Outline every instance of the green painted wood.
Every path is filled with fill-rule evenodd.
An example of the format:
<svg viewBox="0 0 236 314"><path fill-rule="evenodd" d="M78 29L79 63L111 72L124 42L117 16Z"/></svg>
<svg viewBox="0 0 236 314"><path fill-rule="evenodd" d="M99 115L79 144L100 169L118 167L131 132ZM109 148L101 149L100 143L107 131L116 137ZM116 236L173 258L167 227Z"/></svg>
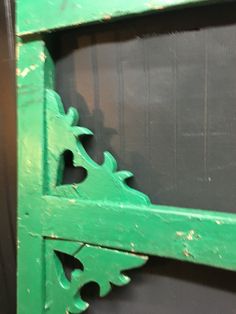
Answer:
<svg viewBox="0 0 236 314"><path fill-rule="evenodd" d="M134 0L130 1L122 0L70 0L44 0L31 2L33 0L17 0L17 4L18 8L17 13L17 33L19 36L42 32L46 32L50 30L74 26L78 26L93 22L100 22L125 17L136 14L143 14L151 12L156 12L175 7L200 4L213 3L217 1L211 0Z"/></svg>
<svg viewBox="0 0 236 314"><path fill-rule="evenodd" d="M71 199L49 197L45 197L45 208L46 212L43 225L43 235L57 239L71 239L93 244L144 254L173 258L184 261L203 264L227 269L236 270L236 234L235 230L236 218L234 214L223 213L163 206L135 206L131 204L121 204L98 202L88 202ZM51 208L55 208L52 212Z"/></svg>
<svg viewBox="0 0 236 314"><path fill-rule="evenodd" d="M43 125L44 127L44 96L46 87L53 87L49 79L53 69L52 64L48 55L43 41L34 41L24 44L19 40L16 48L17 56L17 81L18 93L17 97L18 125L18 228L18 300L17 305L18 309L18 313L42 313L41 310L44 306L44 254L43 250L44 242L42 236L42 226L39 221L40 213L43 211L41 199L43 192L44 179L43 178L44 168L43 164L44 154Z"/></svg>
<svg viewBox="0 0 236 314"><path fill-rule="evenodd" d="M55 197L44 197L45 202L43 216L43 236L52 236L57 238L70 239L142 253L168 257L236 270L236 235L234 231L236 220L236 215L153 205L147 196L129 187L125 180L133 175L126 171L117 171L116 159L108 152L104 152L104 162L100 165L94 162L84 149L79 137L83 135L91 135L90 130L77 126L78 114L76 110L71 108L65 113L59 95L52 90L46 89L46 101L47 175L48 187L44 194L57 196ZM86 179L78 184L68 185L62 185L60 180L63 170L62 158L63 152L68 150L73 153L73 162L75 167L83 167L87 173Z"/></svg>
<svg viewBox="0 0 236 314"><path fill-rule="evenodd" d="M106 151L103 164L99 165L88 156L79 139L80 135L92 133L85 128L77 126L78 114L72 107L66 114L59 96L53 89L53 65L43 41L34 41L27 43L18 43L19 59L17 73L18 78L19 148L19 168L18 253L18 313L25 314L29 312L40 313L46 308L45 313L64 313L64 308L70 308L70 299L75 293L75 287L67 293L68 303L64 300L59 307L50 306L46 287L48 282L45 278L45 271L55 258L47 253L47 243L52 239L64 242L64 250L70 247L72 241L99 246L98 251L105 247L128 252L162 256L229 269L236 270L236 216L232 214L152 205L147 196L130 188L124 180L132 175L128 171L117 171L116 159ZM61 179L64 166L62 156L67 149L73 153L75 166L83 167L88 174L82 183L70 185L63 185ZM63 290L59 289L52 299L60 298ZM122 255L113 251L119 262ZM130 266L128 259L125 268ZM76 314L83 310L79 308ZM78 285L78 290L83 286ZM51 289L57 290L56 286Z"/></svg>
<svg viewBox="0 0 236 314"><path fill-rule="evenodd" d="M53 64L43 41L38 40L26 43L19 41L17 45L17 55L18 59L17 66L18 108L18 200L18 281L17 312L21 314L32 313L36 314L45 313L65 314L69 309L76 313L81 313L83 301L79 300L80 305L72 302L76 298L77 292L85 283L90 281L92 273L96 274L97 262L91 264L91 254L100 258L100 264L105 263L109 259L115 267L110 268L109 277L106 282L105 272L102 287L102 296L109 282L124 284L129 282L118 271L140 266L146 261L147 257L140 257L133 254L104 249L100 247L96 248L86 245L82 251L86 253L79 256L82 261L87 257L89 261L85 263L89 268L82 277L84 282L77 283L80 278L76 278L76 284L72 283L72 287L62 296L64 289L60 289L60 281L47 293L50 280L45 277L48 266L54 264L54 255L50 255L47 250L49 238L54 239L53 234L46 238L43 233L43 226L48 214L44 205L44 196L51 193L52 186L49 182L54 182L54 188L56 188L50 166L51 151L48 147L47 135L55 122L60 122L59 112L57 117L49 115L50 111L55 112L54 103L49 101L51 96L59 98L53 91L54 75ZM69 126L68 131L72 131L75 138L82 132L86 133L86 129L73 127L75 111L71 110L66 119L65 123L58 125L62 133L67 134L65 126ZM47 301L53 290L53 300L59 303L55 306ZM70 248L71 241L65 241L63 252ZM56 167L58 173L62 170L58 163ZM102 270L100 276L94 276L96 280L101 280ZM56 245L61 248L61 243ZM56 144L54 148L58 151ZM58 121L53 121L55 117ZM71 141L73 145L76 141Z"/></svg>
<svg viewBox="0 0 236 314"><path fill-rule="evenodd" d="M104 163L100 165L93 161L86 152L82 144L79 140L80 136L88 135L92 135L91 131L83 127L77 126L78 119L79 115L76 109L70 108L67 114L65 114L62 102L58 94L52 90L46 89L46 128L47 164L47 181L48 187L44 193L61 197L79 198L87 200L106 200L110 202L129 203L142 205L150 204L149 198L145 195L131 188L126 184L125 180L133 175L128 171L117 171L117 164L115 158L108 152L104 152ZM73 160L74 166L83 168L87 174L86 179L79 184L67 185L62 185L61 179L64 167L62 156L65 151L70 151L73 155ZM98 182L103 182L99 186Z"/></svg>
<svg viewBox="0 0 236 314"><path fill-rule="evenodd" d="M121 286L128 284L130 282L130 278L122 273L122 271L141 266L147 261L147 257L119 251L89 245L77 242L73 242L53 240L46 241L46 257L48 261L46 265L46 279L47 283L46 288L46 309L48 314L61 313L82 313L88 308L89 304L83 300L78 291L88 283L95 282L98 284L100 298L105 296L112 290L112 285ZM58 256L58 252L68 254L81 262L81 268L72 270L71 276L71 280L68 279L62 262Z"/></svg>
<svg viewBox="0 0 236 314"><path fill-rule="evenodd" d="M80 140L80 135L92 135L89 130L78 125L78 112L71 107L66 114L60 97L54 90L54 66L44 41L31 38L27 41L19 40L17 47L18 121L18 275L18 314L48 314L82 313L87 306L80 297L80 290L87 282L94 281L99 284L101 296L110 290L109 283L124 284L128 282L121 274L123 270L141 266L147 258L137 254L144 254L161 256L228 269L236 270L236 215L224 213L153 205L146 195L129 187L125 180L133 174L127 171L118 171L115 158L108 152L104 152L104 163L98 164L88 156ZM21 11L24 6L29 9L29 25L34 27L41 19L44 29L73 25L72 20L68 20L65 14L63 19L59 19L58 11L54 10L57 23L52 24L48 14L51 9L42 5L46 2L36 2L37 6L30 6L29 0L22 0L19 7L18 24L21 28L27 19L26 11ZM73 155L74 167L82 167L86 173L86 177L78 184L63 184L62 177L64 166L63 154L69 150ZM80 261L83 266L83 270L73 270L71 280L66 280L63 264L57 252L65 253ZM86 22L100 20L110 7L99 1L94 7L89 7L81 13ZM141 13L140 2L125 3L119 0L121 14ZM63 10L73 18L75 12L69 4L78 3L66 1ZM38 18L32 21L31 8L37 9ZM114 1L113 5L117 4L114 11L118 11L118 2ZM57 5L63 2L55 1L50 3ZM41 31L39 23L34 30ZM174 1L170 1L168 5L174 5Z"/></svg>

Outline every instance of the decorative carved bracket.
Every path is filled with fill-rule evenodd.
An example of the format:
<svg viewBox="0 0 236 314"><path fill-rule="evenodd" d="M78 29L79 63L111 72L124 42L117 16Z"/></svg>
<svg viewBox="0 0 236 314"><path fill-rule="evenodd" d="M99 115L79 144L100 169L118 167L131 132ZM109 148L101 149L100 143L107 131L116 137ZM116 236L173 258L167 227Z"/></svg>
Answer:
<svg viewBox="0 0 236 314"><path fill-rule="evenodd" d="M60 97L54 90L54 65L44 41L39 38L38 32L64 26L68 27L74 25L70 17L73 10L67 9L67 18L63 26L55 13L53 25L48 17L44 25L38 24L39 20L33 18L34 26L32 30L28 25L23 11L32 6L30 22L36 11L37 17L41 14L37 9L43 7L46 15L45 2L49 9L52 1L45 1L18 0L20 7L19 14L20 38L17 47L18 66L17 70L18 96L18 198L18 314L39 314L46 313L55 314L82 313L88 305L80 297L80 291L87 283L94 281L99 285L101 297L109 292L112 284L122 285L128 282L122 271L143 265L148 258L137 254L163 256L232 270L236 271L236 215L225 213L156 205L152 204L147 196L129 187L124 181L133 174L127 171L117 171L117 164L114 157L108 152L104 152L104 162L100 165L93 161L85 151L79 137L83 135L91 135L91 131L77 125L78 113L73 107L65 113ZM63 154L69 150L73 156L74 167L82 167L88 176L78 184L62 184L62 175L64 166ZM82 264L81 269L74 269L71 274L71 278L67 278L60 256L61 253L70 255ZM183 3L200 2L202 0L172 0L172 5ZM145 4L141 1L134 1L140 4L139 13ZM93 22L101 18L101 13L94 17ZM121 1L123 10L128 1ZM89 13L86 22L93 21ZM74 0L67 3L78 4L78 0ZM34 33L33 37L26 37L30 33Z"/></svg>
<svg viewBox="0 0 236 314"><path fill-rule="evenodd" d="M84 312L88 307L88 303L82 300L80 292L84 286L91 282L96 283L99 287L99 294L101 298L105 296L112 290L112 285L121 286L128 284L130 282L130 278L122 273L122 271L142 266L146 262L147 257L130 253L123 252L75 242L59 240L46 240L46 253L45 257L46 263L46 306L45 304L46 313L51 314L55 313L60 314L70 313L77 314ZM59 253L65 253L81 262L81 269L76 268L72 270L70 278L68 279L62 262L59 257Z"/></svg>
<svg viewBox="0 0 236 314"><path fill-rule="evenodd" d="M114 157L108 152L104 152L104 161L102 165L98 164L90 158L79 139L80 136L93 134L91 131L83 127L77 126L79 115L76 109L71 107L66 115L59 95L55 91L46 89L46 129L47 147L46 162L47 166L46 173L48 186L46 190L46 194L69 198L74 198L92 201L100 201L135 204L142 205L150 205L150 200L146 195L131 188L126 184L125 180L133 175L130 171L117 171L117 163ZM84 181L80 184L66 185L61 185L62 176L64 165L62 156L65 151L70 151L73 155L73 163L75 167L81 167L86 171L87 175Z"/></svg>
<svg viewBox="0 0 236 314"><path fill-rule="evenodd" d="M83 127L77 126L79 116L78 111L71 107L66 115L59 95L55 91L46 89L46 124L47 152L46 157L47 171L45 174L48 185L45 192L47 194L72 199L80 199L90 201L96 201L117 202L121 205L127 203L148 205L150 202L147 196L131 188L126 184L125 180L133 175L127 171L117 171L117 164L115 158L108 152L104 152L104 161L102 165L95 163L86 152L82 144L79 140L79 137L85 135L92 135L91 131ZM81 313L87 309L88 304L81 299L80 291L88 282L95 282L99 285L101 297L107 295L111 289L111 283L120 286L127 284L131 280L120 271L142 266L146 261L147 257L110 249L74 242L59 240L46 240L46 303L45 308L49 314L57 313L59 314L70 313L76 314ZM70 185L62 185L61 183L64 166L64 161L62 157L65 151L70 151L73 155L73 163L75 167L81 167L86 170L87 174L85 179L82 183ZM74 270L71 275L71 280L68 280L63 269L63 262L58 258L57 252L65 253L79 260L83 266L83 270ZM97 183L102 181L102 185Z"/></svg>

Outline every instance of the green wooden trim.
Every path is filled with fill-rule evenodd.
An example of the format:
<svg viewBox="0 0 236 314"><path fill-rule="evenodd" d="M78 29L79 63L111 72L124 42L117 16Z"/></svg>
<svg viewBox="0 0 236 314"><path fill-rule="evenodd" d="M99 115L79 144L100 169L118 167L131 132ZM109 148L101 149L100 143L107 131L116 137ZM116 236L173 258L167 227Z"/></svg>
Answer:
<svg viewBox="0 0 236 314"><path fill-rule="evenodd" d="M46 314L75 313L82 313L88 308L89 304L83 300L81 296L78 292L85 285L91 282L96 282L100 289L99 295L102 297L106 296L112 289L112 285L121 286L128 284L130 282L130 278L121 272L141 266L147 261L147 257L130 253L90 245L77 242L57 240L46 240L46 259L49 261L46 264L46 279L47 283L46 290ZM84 269L77 269L71 272L71 281L67 279L62 263L58 256L58 252L67 254L75 259L79 260ZM96 267L93 266L95 262Z"/></svg>
<svg viewBox="0 0 236 314"><path fill-rule="evenodd" d="M43 236L78 241L140 253L162 256L236 270L236 235L234 231L236 223L236 215L216 212L152 205L148 197L142 193L130 188L124 180L132 175L129 171L117 171L117 164L115 158L108 152L104 152L104 162L100 165L94 162L84 149L79 137L84 134L91 135L89 130L77 125L79 116L75 109L71 108L65 113L60 97L52 89L46 89L46 132L44 136L46 140L47 159L45 163L47 167L47 173L45 179L47 186L44 193L44 210L41 217L43 232ZM61 156L65 150L70 150L73 154L75 166L83 167L87 173L87 177L82 183L75 185L61 185L60 180L62 172Z"/></svg>
<svg viewBox="0 0 236 314"><path fill-rule="evenodd" d="M226 213L153 205L147 196L130 188L124 180L132 174L127 171L117 171L117 165L114 157L106 151L104 155L104 162L100 165L96 163L88 156L79 139L80 135L92 133L87 129L77 125L78 113L72 108L65 113L59 95L53 90L54 76L53 63L43 41L38 40L26 43L19 42L17 48L19 58L17 71L18 81L18 164L19 170L18 177L19 183L18 204L18 314L41 313L64 314L73 308L73 313L81 313L88 307L78 296L83 285L81 280L97 279L101 284L101 294L107 282L106 276L102 279L102 273L97 277L96 266L98 262L102 264L108 257L121 269L127 269L141 265L145 261L128 254L144 254L161 256L233 270L236 270L236 215ZM62 153L68 149L73 153L75 166L83 166L88 172L87 178L79 185L61 185L61 175L63 170ZM72 282L63 286L62 269L51 247L52 242L55 251L67 252L83 262L85 269L83 273L75 271ZM76 253L77 249L70 251L72 240L78 248L84 247L82 254ZM117 278L117 269L112 269L108 277ZM93 255L98 260L91 266L89 261ZM85 265L89 265L89 273Z"/></svg>
<svg viewBox="0 0 236 314"><path fill-rule="evenodd" d="M99 284L101 297L109 290L109 282L122 285L129 281L120 273L126 269L141 266L148 258L139 254L163 256L195 263L199 263L236 271L236 214L153 205L146 195L129 187L125 180L132 175L129 171L117 171L116 159L108 152L104 152L104 161L101 165L92 160L85 151L79 137L84 134L91 135L91 131L77 124L79 116L75 108L70 108L66 114L60 97L54 90L54 65L43 40L27 37L28 42L20 39L17 45L18 126L18 310L18 314L64 314L69 312L82 313L87 306L80 297L80 290L86 282L94 281ZM30 16L28 22L34 33L57 27L72 26L72 18L76 17L72 7L64 8L66 15L59 19L59 7L54 11L55 19L51 19L53 11L45 5L50 1L41 1L21 0L19 8L18 23L21 27L27 22L26 8ZM83 23L101 20L110 4L118 4L113 11L112 17L144 12L139 1L113 1L106 4L100 0L82 12L84 18ZM81 184L62 185L61 178L64 165L62 157L65 150L70 150L74 158L74 166L83 167L87 172L87 177ZM82 262L84 270L73 270L72 279L68 284L63 273L63 265L58 259L57 251L68 254ZM197 3L203 1L164 1L170 5ZM67 5L79 2L67 0ZM112 267L105 269L110 260ZM30 10L35 9L38 17ZM63 3L55 0L50 3ZM78 15L74 21L78 24ZM42 25L37 24L41 18ZM97 264L102 266L97 269Z"/></svg>
<svg viewBox="0 0 236 314"><path fill-rule="evenodd" d="M45 47L44 41L34 41L24 44L19 40L16 47L17 61L17 102L18 124L18 231L18 290L17 288L18 300L17 305L18 313L42 313L39 309L44 308L44 289L44 242L42 236L42 224L38 221L43 210L41 198L43 194L44 152L44 112L45 88L49 87L53 88L53 65Z"/></svg>
<svg viewBox="0 0 236 314"><path fill-rule="evenodd" d="M74 199L69 199L53 197L45 197L44 202L44 207L46 212L43 222L43 235L57 239L70 239L103 246L113 248L139 253L165 257L227 269L236 270L236 215L224 213L165 206L152 205L148 206L137 206L130 204L122 206L114 203L92 202L86 202ZM55 209L51 215L51 208Z"/></svg>
<svg viewBox="0 0 236 314"><path fill-rule="evenodd" d="M99 22L111 20L117 18L125 17L136 14L143 14L151 12L156 12L175 7L212 3L216 2L218 0L129 0L66 0L43 0L39 1L25 0L17 0L17 24L16 31L19 36L26 35L34 33L47 32L54 29L76 26L93 22Z"/></svg>

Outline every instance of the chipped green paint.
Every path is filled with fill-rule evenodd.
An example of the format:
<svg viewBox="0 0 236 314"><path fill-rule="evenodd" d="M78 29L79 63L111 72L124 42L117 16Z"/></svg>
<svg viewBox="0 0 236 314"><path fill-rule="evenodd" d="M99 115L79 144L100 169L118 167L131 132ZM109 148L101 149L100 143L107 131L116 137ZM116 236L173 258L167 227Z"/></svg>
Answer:
<svg viewBox="0 0 236 314"><path fill-rule="evenodd" d="M110 283L121 285L127 283L127 279L122 274L123 270L141 266L146 261L146 257L138 254L163 256L195 263L199 263L236 271L236 215L224 213L155 205L152 204L147 196L129 187L124 180L132 174L127 171L117 171L116 159L108 152L104 152L104 163L96 164L87 154L80 140L81 134L91 135L91 131L81 126L77 126L79 114L72 108L65 113L60 97L54 90L54 65L44 41L31 37L27 42L25 38L18 40L17 48L18 124L18 299L18 314L53 314L80 313L84 311L87 305L80 297L80 289L91 280L99 284L101 297L110 290ZM18 25L22 28L28 17L28 31L38 32L52 28L71 26L75 15L70 6L63 8L67 15L60 19L55 9L55 19L50 20L47 14L51 14L50 8L46 6L43 11L38 10L37 14L43 19L32 21L34 10L42 8L46 1L19 0ZM68 150L73 154L74 166L83 167L87 172L87 177L80 184L62 185L63 161L63 153ZM95 7L87 7L86 11L80 11L86 22L97 21L110 11L111 2L97 1ZM66 278L58 252L65 253L80 261L83 266L82 270L73 270L70 281ZM117 5L113 11L118 15L144 12L140 9L141 1L112 1ZM170 5L190 4L190 1L164 1ZM24 6L28 8L30 16L25 16ZM63 3L86 3L82 1L69 1ZM58 6L62 1L50 1ZM161 1L153 1L152 4L161 4ZM65 17L71 13L71 21ZM121 12L117 13L119 3Z"/></svg>
<svg viewBox="0 0 236 314"><path fill-rule="evenodd" d="M54 90L46 89L46 123L47 155L47 176L48 190L45 191L46 194L55 195L62 197L77 198L88 200L94 200L124 203L129 203L143 205L148 205L150 202L147 196L131 188L125 183L125 179L131 177L132 173L128 171L117 171L117 164L115 158L108 152L104 152L104 161L102 165L98 164L91 159L83 147L82 143L78 140L81 135L92 135L91 131L83 127L76 126L78 121L78 113L75 108L70 108L67 114L65 114L61 100L58 94ZM74 166L84 168L88 173L86 179L81 183L77 185L61 185L61 176L63 172L63 164L62 155L67 150L72 151L74 158L73 160ZM102 181L102 186L97 185Z"/></svg>
<svg viewBox="0 0 236 314"><path fill-rule="evenodd" d="M94 282L98 283L100 298L105 296L112 290L112 285L121 286L128 284L130 282L130 278L122 273L122 271L142 266L147 261L147 257L119 251L113 250L76 242L72 242L57 240L48 240L46 243L46 259L49 261L46 264L46 298L45 309L48 314L60 314L71 313L78 314L83 312L88 308L89 304L83 300L80 294L80 290L89 283ZM83 269L73 269L69 280L67 277L63 265L57 254L58 252L67 254L80 261Z"/></svg>
<svg viewBox="0 0 236 314"><path fill-rule="evenodd" d="M42 236L42 225L40 222L41 213L44 211L42 201L44 178L44 138L43 133L44 119L44 110L45 88L53 88L53 66L43 41L34 41L24 44L19 40L16 51L18 60L17 65L17 80L18 94L17 98L18 120L18 313L23 314L35 313L36 314L41 313L45 303L44 294L44 242Z"/></svg>
<svg viewBox="0 0 236 314"><path fill-rule="evenodd" d="M215 212L154 205L147 206L97 201L82 201L78 199L55 198L47 195L44 199L44 206L45 214L43 222L43 235L50 238L51 234L57 238L72 240L79 240L82 242L144 254L161 256L190 262L203 264L232 270L236 270L236 218L234 214L230 214Z"/></svg>
<svg viewBox="0 0 236 314"><path fill-rule="evenodd" d="M46 32L55 29L81 25L84 24L111 20L117 18L125 17L136 14L143 14L151 12L157 12L166 9L181 6L193 5L211 3L217 2L217 0L132 0L130 1L124 0L46 0L34 1L30 0L17 0L18 9L17 12L17 34L20 36L35 33Z"/></svg>
<svg viewBox="0 0 236 314"><path fill-rule="evenodd" d="M152 205L148 197L140 192L131 188L126 184L125 179L133 174L126 171L117 171L117 165L114 157L108 152L104 152L104 162L100 165L94 162L84 149L79 137L84 134L91 135L91 131L83 127L77 126L78 114L74 108L70 108L66 115L59 95L51 89L45 89L46 117L46 127L45 132L47 152L47 172L45 176L46 185L44 201L43 235L49 237L51 233L58 238L78 240L103 246L117 248L124 250L169 257L231 269L236 269L236 235L233 231L236 223L236 215L164 206ZM87 177L82 183L70 185L60 185L60 178L63 172L62 155L65 150L70 150L73 154L73 166L82 167L87 171Z"/></svg>

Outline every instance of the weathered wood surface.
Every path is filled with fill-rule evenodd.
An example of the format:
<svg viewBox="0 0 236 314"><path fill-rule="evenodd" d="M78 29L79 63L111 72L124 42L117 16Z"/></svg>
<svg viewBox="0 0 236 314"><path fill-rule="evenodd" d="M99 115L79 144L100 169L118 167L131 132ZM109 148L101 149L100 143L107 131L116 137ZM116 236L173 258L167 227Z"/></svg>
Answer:
<svg viewBox="0 0 236 314"><path fill-rule="evenodd" d="M116 159L110 154L105 152L103 162L99 164L92 160L83 147L79 136L92 133L83 127L77 126L78 114L74 108L64 111L60 96L54 91L54 66L45 42L39 39L26 42L19 41L17 49L18 61L17 74L18 78L19 146L19 214L18 218L19 252L19 276L18 305L19 313L49 311L57 300L62 300L57 293L51 294L61 281L62 272L59 263L55 264L54 255L50 255L57 274L50 277L45 271L49 262L44 254L48 241L53 241L53 247L57 248L57 242L65 241L66 253L72 242L80 242L81 246L89 244L96 246L95 250L103 255L102 251L109 249L109 254L119 266L124 257L121 269L131 268L129 256L141 253L174 258L232 270L236 270L236 236L235 232L236 218L235 214L164 206L152 204L146 195L129 187L125 180L131 176L130 172L117 170ZM65 163L63 156L66 151L70 151L73 157L73 165L84 169L87 174L82 181L71 184L63 184L62 179ZM71 311L81 313L86 309L80 307L82 300L74 288L81 289L80 276L76 273L72 273L73 284L72 305L67 297L56 310L60 313ZM45 302L45 284L50 287L46 293L47 304ZM85 273L89 259L83 263ZM113 270L112 277L116 278L117 270ZM94 262L92 272L96 272L96 264ZM65 284L64 293L68 290Z"/></svg>
<svg viewBox="0 0 236 314"><path fill-rule="evenodd" d="M124 0L105 0L107 1L101 0L57 0L53 1L49 0L34 1L28 0L17 0L18 7L17 16L17 34L20 36L34 33L47 32L51 30L74 26L80 26L84 24L98 22L109 21L113 19L122 18L134 15L162 11L166 9L202 4L205 4L217 2L217 0L152 0L148 1L142 0L134 0L130 1Z"/></svg>
<svg viewBox="0 0 236 314"><path fill-rule="evenodd" d="M0 2L0 63L1 70L0 75L0 313L11 314L15 314L16 280L16 192L16 117L15 94L15 66L14 39L13 24L14 24L12 8L13 5L10 0L5 0Z"/></svg>

